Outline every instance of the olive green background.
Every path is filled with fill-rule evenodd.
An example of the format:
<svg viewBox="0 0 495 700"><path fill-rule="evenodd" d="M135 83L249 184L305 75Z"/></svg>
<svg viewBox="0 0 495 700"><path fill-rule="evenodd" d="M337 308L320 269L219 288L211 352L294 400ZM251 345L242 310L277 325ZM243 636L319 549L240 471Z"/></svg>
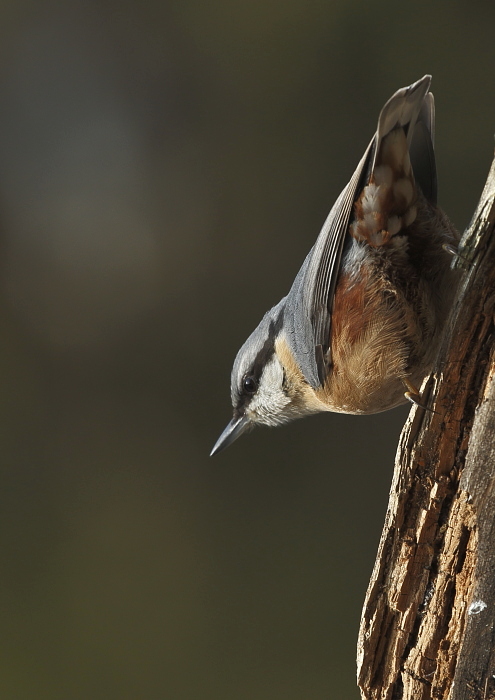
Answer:
<svg viewBox="0 0 495 700"><path fill-rule="evenodd" d="M478 0L398 3L387 2L283 0L56 3L18 2L0 4L0 698L19 700L357 700L354 657L359 616L384 517L396 443L407 408L367 418L325 414L275 430L257 430L214 459L207 455L230 416L229 373L236 351L267 309L285 294L337 195L350 177L375 128L379 109L395 90L431 72L437 107L437 150L440 202L460 229L473 212L491 160L495 127L495 4Z"/></svg>

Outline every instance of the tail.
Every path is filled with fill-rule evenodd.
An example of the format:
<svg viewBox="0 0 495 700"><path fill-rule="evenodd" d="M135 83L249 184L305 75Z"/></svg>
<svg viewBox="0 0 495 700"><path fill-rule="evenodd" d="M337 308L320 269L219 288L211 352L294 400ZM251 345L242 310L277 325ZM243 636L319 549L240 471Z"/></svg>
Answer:
<svg viewBox="0 0 495 700"><path fill-rule="evenodd" d="M425 197L431 202L436 203L437 195L437 182L434 149L435 110L433 94L429 92L431 76L427 75L408 87L398 90L387 102L382 109L379 117L371 173L382 159L383 141L392 132L401 126L406 136L407 148L415 180L420 187Z"/></svg>
<svg viewBox="0 0 495 700"><path fill-rule="evenodd" d="M423 201L421 195L431 203L436 204L436 172L433 143L434 115L434 96L428 92L431 76L424 76L421 80L396 92L384 106L379 117L377 130L373 142L373 154L364 189L356 200L354 206L355 219L350 226L350 232L353 237L374 247L386 246L399 232L402 236L416 219L419 204Z"/></svg>

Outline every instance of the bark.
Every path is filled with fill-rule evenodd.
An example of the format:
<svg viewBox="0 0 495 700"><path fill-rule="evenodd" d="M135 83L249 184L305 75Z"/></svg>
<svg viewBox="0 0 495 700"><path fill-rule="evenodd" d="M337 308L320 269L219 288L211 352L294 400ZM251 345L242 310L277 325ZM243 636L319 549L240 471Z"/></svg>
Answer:
<svg viewBox="0 0 495 700"><path fill-rule="evenodd" d="M386 519L363 610L358 645L358 683L364 700L427 700L435 698L454 700L487 700L495 698L495 330L495 159L477 210L459 248L459 256L452 263L464 270L449 324L434 372L424 387L423 399L434 412L414 407L403 430L399 444Z"/></svg>

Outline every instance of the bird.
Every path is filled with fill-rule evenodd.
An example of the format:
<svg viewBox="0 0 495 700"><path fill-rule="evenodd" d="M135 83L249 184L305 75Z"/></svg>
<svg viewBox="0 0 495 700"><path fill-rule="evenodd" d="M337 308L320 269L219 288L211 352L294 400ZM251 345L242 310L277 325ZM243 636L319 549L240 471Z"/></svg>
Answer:
<svg viewBox="0 0 495 700"><path fill-rule="evenodd" d="M313 413L324 411L363 415L390 410L407 401L422 405L418 387L431 371L456 287L456 274L451 263L460 236L437 202L437 180L434 146L435 99L430 91L431 75L427 75L394 93L381 110L376 131L352 177L335 202L314 245L295 278L288 294L267 313L236 355L231 376L232 419L215 443L211 455L218 453L255 425L276 426Z"/></svg>

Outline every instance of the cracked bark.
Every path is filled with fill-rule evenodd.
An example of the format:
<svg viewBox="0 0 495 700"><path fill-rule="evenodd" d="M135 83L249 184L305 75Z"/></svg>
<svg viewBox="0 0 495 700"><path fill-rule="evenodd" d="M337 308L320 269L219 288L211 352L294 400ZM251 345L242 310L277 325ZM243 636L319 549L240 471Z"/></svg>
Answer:
<svg viewBox="0 0 495 700"><path fill-rule="evenodd" d="M435 413L413 407L400 439L384 528L362 615L358 644L358 683L365 700L495 700L495 244L495 159L475 215L461 242L459 255L452 263L463 271L449 326L435 368L422 393Z"/></svg>

